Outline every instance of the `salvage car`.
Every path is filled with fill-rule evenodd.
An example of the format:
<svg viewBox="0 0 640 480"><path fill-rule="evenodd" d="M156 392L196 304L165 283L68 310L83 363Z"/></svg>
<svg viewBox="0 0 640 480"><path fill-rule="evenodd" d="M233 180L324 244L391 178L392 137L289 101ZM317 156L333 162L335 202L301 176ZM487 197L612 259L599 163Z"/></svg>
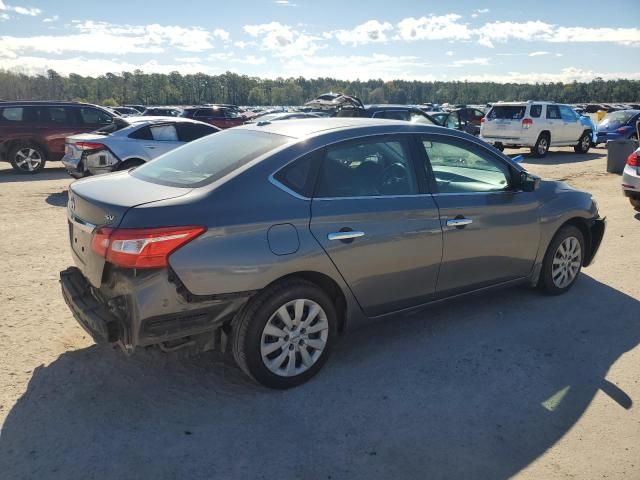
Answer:
<svg viewBox="0 0 640 480"><path fill-rule="evenodd" d="M640 212L640 149L638 149L631 153L627 159L625 167L623 171L622 186L624 195L628 198L632 206L636 211Z"/></svg>
<svg viewBox="0 0 640 480"><path fill-rule="evenodd" d="M599 124L597 130L597 143L605 143L610 140L624 140L629 139L638 140L638 136L636 124L640 119L640 110L622 110L608 113L605 117Z"/></svg>
<svg viewBox="0 0 640 480"><path fill-rule="evenodd" d="M356 324L419 309L432 302L488 288L527 283L554 295L568 291L597 253L606 226L590 194L574 190L562 182L541 180L488 144L457 130L398 121L354 118L329 118L247 125L202 138L132 170L77 181L70 185L67 213L70 245L75 265L60 273L63 296L78 322L98 342L116 342L127 352L153 344L168 352L182 348L200 351L229 345L239 366L253 379L270 388L289 388L312 378L322 367L334 346L337 333Z"/></svg>
<svg viewBox="0 0 640 480"><path fill-rule="evenodd" d="M105 109L94 105L76 102L20 101L0 102L0 160L8 161L18 173L35 174L44 168L46 161L60 160L65 153L65 137L84 132L90 132L102 127L111 125L117 116Z"/></svg>
<svg viewBox="0 0 640 480"><path fill-rule="evenodd" d="M67 137L65 141L65 154L62 161L68 173L75 178L112 172L136 167L184 144L219 131L217 127L193 120L176 118L137 116L125 118L115 118L114 123L94 132Z"/></svg>
<svg viewBox="0 0 640 480"><path fill-rule="evenodd" d="M584 123L580 115L568 105L551 102L529 101L525 102L499 102L494 104L482 120L480 134L482 139L500 149L507 147L519 148L524 147L529 147L532 155L539 157L545 157L551 146L573 146L576 153L587 153L593 142L593 128Z"/></svg>

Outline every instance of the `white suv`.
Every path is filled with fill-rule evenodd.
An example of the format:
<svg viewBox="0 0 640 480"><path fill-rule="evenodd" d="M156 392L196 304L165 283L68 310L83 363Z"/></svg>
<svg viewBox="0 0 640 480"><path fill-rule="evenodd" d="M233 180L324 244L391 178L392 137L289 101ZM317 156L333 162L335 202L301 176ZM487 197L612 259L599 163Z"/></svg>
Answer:
<svg viewBox="0 0 640 480"><path fill-rule="evenodd" d="M580 115L567 105L550 102L529 101L525 102L501 102L494 104L483 119L481 125L480 136L483 140L494 145L501 150L505 147L530 147L533 155L543 158L547 153L550 146L573 146L576 153L586 153L590 148L592 141L592 129L581 122Z"/></svg>

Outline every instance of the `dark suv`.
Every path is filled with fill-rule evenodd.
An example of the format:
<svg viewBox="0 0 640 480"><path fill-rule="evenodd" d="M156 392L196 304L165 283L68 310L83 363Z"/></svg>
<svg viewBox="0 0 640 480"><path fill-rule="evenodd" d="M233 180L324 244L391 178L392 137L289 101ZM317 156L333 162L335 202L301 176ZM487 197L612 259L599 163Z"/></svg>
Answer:
<svg viewBox="0 0 640 480"><path fill-rule="evenodd" d="M208 123L222 129L225 129L237 126L242 125L246 119L237 111L237 107L229 106L201 106L199 107L193 107L185 108L181 116Z"/></svg>
<svg viewBox="0 0 640 480"><path fill-rule="evenodd" d="M113 114L105 109L90 104L71 102L26 101L14 101L10 102L0 102L0 159L11 163L14 169L22 173L35 173L43 169L47 160L59 160L64 156L65 138L75 134L93 131L113 122Z"/></svg>

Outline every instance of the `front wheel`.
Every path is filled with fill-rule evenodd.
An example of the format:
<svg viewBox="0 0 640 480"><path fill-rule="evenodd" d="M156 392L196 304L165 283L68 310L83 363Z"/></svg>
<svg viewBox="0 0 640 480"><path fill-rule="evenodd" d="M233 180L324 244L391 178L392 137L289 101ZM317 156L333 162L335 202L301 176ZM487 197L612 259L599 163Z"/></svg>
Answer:
<svg viewBox="0 0 640 480"><path fill-rule="evenodd" d="M577 145L573 147L576 153L581 153L583 154L588 152L592 144L592 140L590 132L584 132L580 138Z"/></svg>
<svg viewBox="0 0 640 480"><path fill-rule="evenodd" d="M252 299L239 315L234 328L232 347L235 360L241 369L257 382L269 388L284 389L294 387L312 378L322 367L329 355L336 335L337 315L332 301L322 290L312 283L300 280L291 280L267 289Z"/></svg>
<svg viewBox="0 0 640 480"><path fill-rule="evenodd" d="M583 262L585 249L584 246L584 237L579 229L571 225L566 225L559 230L549 246L544 258L539 285L543 290L550 294L555 295L564 293L572 287L579 275Z"/></svg>

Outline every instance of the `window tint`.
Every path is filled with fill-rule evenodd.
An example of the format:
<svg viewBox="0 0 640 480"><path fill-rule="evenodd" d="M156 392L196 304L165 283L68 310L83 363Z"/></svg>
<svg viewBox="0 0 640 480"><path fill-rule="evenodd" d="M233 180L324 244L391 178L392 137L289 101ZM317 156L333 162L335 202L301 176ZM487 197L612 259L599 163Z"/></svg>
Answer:
<svg viewBox="0 0 640 480"><path fill-rule="evenodd" d="M172 125L154 125L149 127L154 141L178 141L177 133L175 127Z"/></svg>
<svg viewBox="0 0 640 480"><path fill-rule="evenodd" d="M571 122L575 122L578 118L577 114L573 111L570 107L562 105L563 106L559 106L560 114L563 120L566 121Z"/></svg>
<svg viewBox="0 0 640 480"><path fill-rule="evenodd" d="M393 195L405 195L417 193L417 184L407 147L403 141L388 139L370 139L361 141L354 141L328 147L326 153L319 176L316 197L343 197Z"/></svg>
<svg viewBox="0 0 640 480"><path fill-rule="evenodd" d="M453 112L448 115L446 122L446 127L449 128L456 129L460 128L460 123L459 119L458 114L457 112Z"/></svg>
<svg viewBox="0 0 640 480"><path fill-rule="evenodd" d="M229 129L187 144L135 169L132 173L135 177L148 181L165 185L181 187L196 187L212 183L264 154L286 143L290 137L262 132Z"/></svg>
<svg viewBox="0 0 640 480"><path fill-rule="evenodd" d="M153 135L152 137L151 129L147 126L146 126L136 130L128 135L129 138L143 140L153 140Z"/></svg>
<svg viewBox="0 0 640 480"><path fill-rule="evenodd" d="M314 186L310 184L312 180L311 175L313 165L315 160L321 160L322 150L319 150L293 162L283 168L274 175L275 179L288 188L301 195L310 197Z"/></svg>
<svg viewBox="0 0 640 480"><path fill-rule="evenodd" d="M194 117L208 117L212 116L213 112L212 110L208 109L201 109L199 110L198 110L194 113Z"/></svg>
<svg viewBox="0 0 640 480"><path fill-rule="evenodd" d="M382 111L376 112L375 111L374 118L381 118L393 120L401 120L405 121L409 120L409 112L400 110L386 110Z"/></svg>
<svg viewBox="0 0 640 480"><path fill-rule="evenodd" d="M561 119L560 114L558 106L554 105L547 105L547 109L546 116L547 119Z"/></svg>
<svg viewBox="0 0 640 480"><path fill-rule="evenodd" d="M24 107L7 107L2 110L2 120L7 121L15 122L19 122L23 120L24 111Z"/></svg>
<svg viewBox="0 0 640 480"><path fill-rule="evenodd" d="M348 118L357 117L366 117L366 111L362 109L350 108L341 108L336 115L336 117L350 117Z"/></svg>
<svg viewBox="0 0 640 480"><path fill-rule="evenodd" d="M112 118L104 112L95 108L87 107L80 107L80 116L82 123L95 125L96 124L107 124L112 122Z"/></svg>
<svg viewBox="0 0 640 480"><path fill-rule="evenodd" d="M542 105L536 104L535 105L531 105L530 110L530 117L535 118L539 118L541 114L542 109Z"/></svg>
<svg viewBox="0 0 640 480"><path fill-rule="evenodd" d="M434 125L434 122L433 122L425 115L421 113L412 111L410 113L410 117L409 121L412 123Z"/></svg>
<svg viewBox="0 0 640 480"><path fill-rule="evenodd" d="M76 123L73 122L71 113L68 108L62 107L52 107L54 106L46 108L46 120L50 123L62 124L65 123Z"/></svg>
<svg viewBox="0 0 640 480"><path fill-rule="evenodd" d="M487 116L491 120L496 119L517 120L521 120L524 116L526 108L525 106L510 106L503 105L499 106L494 106L491 110Z"/></svg>
<svg viewBox="0 0 640 480"><path fill-rule="evenodd" d="M508 166L493 157L480 155L470 150L454 144L424 140L423 144L431 165L439 193L463 193L501 191L509 188L509 181L510 175Z"/></svg>
<svg viewBox="0 0 640 480"><path fill-rule="evenodd" d="M213 133L218 130L210 126L206 125L187 123L177 123L175 126L179 140L185 142L189 142Z"/></svg>

